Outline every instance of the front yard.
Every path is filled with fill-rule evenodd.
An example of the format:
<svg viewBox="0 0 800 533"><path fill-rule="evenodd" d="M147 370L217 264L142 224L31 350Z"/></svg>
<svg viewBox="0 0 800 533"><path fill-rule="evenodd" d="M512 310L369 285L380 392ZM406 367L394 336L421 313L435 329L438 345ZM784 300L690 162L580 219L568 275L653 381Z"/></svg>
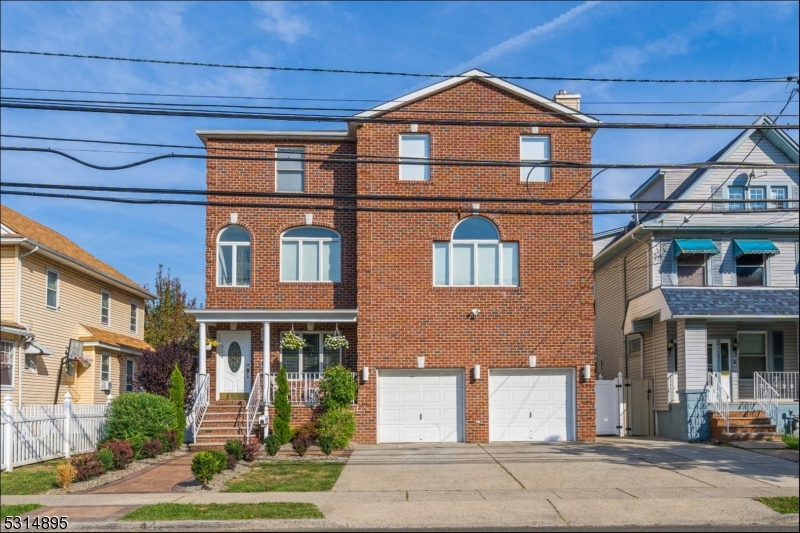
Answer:
<svg viewBox="0 0 800 533"><path fill-rule="evenodd" d="M17 505L0 505L0 521L5 521L5 517L12 517L19 516L44 506L37 504L19 504Z"/></svg>
<svg viewBox="0 0 800 533"><path fill-rule="evenodd" d="M56 466L60 461L49 461L47 462L15 468L12 472L4 472L0 474L0 495L26 495L39 494L58 487L56 483Z"/></svg>
<svg viewBox="0 0 800 533"><path fill-rule="evenodd" d="M788 497L769 497L757 498L758 501L766 505L775 511L784 514L796 514L800 513L800 497L796 496L790 496Z"/></svg>
<svg viewBox="0 0 800 533"><path fill-rule="evenodd" d="M344 467L344 462L310 461L271 461L254 463L250 471L228 482L224 492L311 492L328 491L332 489Z"/></svg>
<svg viewBox="0 0 800 533"><path fill-rule="evenodd" d="M306 503L282 503L230 504L213 504L203 505L166 503L144 506L122 517L119 521L146 521L199 520L238 520L261 519L319 519L325 517L314 504Z"/></svg>

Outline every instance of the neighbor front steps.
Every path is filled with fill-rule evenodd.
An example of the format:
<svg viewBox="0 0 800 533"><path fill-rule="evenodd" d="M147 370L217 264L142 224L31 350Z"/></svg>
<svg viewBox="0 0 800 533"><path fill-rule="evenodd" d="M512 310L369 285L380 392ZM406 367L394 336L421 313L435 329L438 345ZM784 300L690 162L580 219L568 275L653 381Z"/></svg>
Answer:
<svg viewBox="0 0 800 533"><path fill-rule="evenodd" d="M720 414L715 412L710 414L711 439L724 442L735 441L781 441L781 435L771 420L764 411L730 411L729 416L729 423L726 429L726 423Z"/></svg>
<svg viewBox="0 0 800 533"><path fill-rule="evenodd" d="M246 400L229 400L212 403L208 408L198 433L195 437L195 442L189 445L190 450L197 451L212 449L224 449L226 440L243 440L246 432ZM258 425L253 428L252 436L257 437Z"/></svg>

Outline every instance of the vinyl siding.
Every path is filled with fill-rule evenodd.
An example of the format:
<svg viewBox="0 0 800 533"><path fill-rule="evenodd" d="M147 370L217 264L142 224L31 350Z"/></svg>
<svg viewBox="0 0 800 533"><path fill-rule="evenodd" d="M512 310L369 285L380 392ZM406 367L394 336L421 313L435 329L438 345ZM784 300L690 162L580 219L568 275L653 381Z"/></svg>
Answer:
<svg viewBox="0 0 800 533"><path fill-rule="evenodd" d="M706 325L704 322L682 321L678 321L678 331L679 339L683 334L684 342L684 366L679 359L679 368L685 368L684 377L679 379L679 383L685 383L685 388L689 390L699 390L705 388L707 381L706 352Z"/></svg>
<svg viewBox="0 0 800 533"><path fill-rule="evenodd" d="M688 169L683 169L677 170L664 170L664 198L668 198L694 170Z"/></svg>
<svg viewBox="0 0 800 533"><path fill-rule="evenodd" d="M650 267L650 255L648 243L641 243L630 248L623 258L626 274L625 278L626 292L626 298L630 300L639 296L647 292L650 286L650 277L648 271Z"/></svg>
<svg viewBox="0 0 800 533"><path fill-rule="evenodd" d="M623 352L624 348L624 337L622 327L625 309L625 301L622 288L622 261L621 257L616 257L601 267L595 274L595 341L597 360L602 362L602 371L604 379L612 379L616 377L618 372L624 372Z"/></svg>
<svg viewBox="0 0 800 533"><path fill-rule="evenodd" d="M667 327L667 323L654 318L652 334L653 341L652 344L652 357L654 360L651 364L654 369L653 383L654 391L654 408L657 410L666 410L668 407L668 381L667 358L667 342L668 336Z"/></svg>
<svg viewBox="0 0 800 533"><path fill-rule="evenodd" d="M53 356L37 356L37 373L23 373L23 404L50 404L53 400L61 361L70 339L88 335L79 324L87 324L137 338L143 339L143 316L144 302L121 290L108 288L99 281L72 270L68 266L48 262L36 253L22 259L22 280L21 323L28 326L38 342L53 351ZM104 397L96 393L99 389L99 358L91 352L94 361L88 369L77 368L75 377L63 376L58 402L63 402L63 395L67 390L73 395L73 401L80 403L94 403ZM45 304L46 271L48 267L60 273L59 310L48 309ZM108 289L111 295L110 314L110 327L100 325L100 289ZM130 331L130 303L133 298L139 305L139 331L136 335ZM84 383L86 379L94 381L95 385Z"/></svg>
<svg viewBox="0 0 800 533"><path fill-rule="evenodd" d="M780 253L769 258L770 286L779 287L797 287L797 278L796 274L797 262L795 255L795 250L797 239L792 240L791 239L771 239L780 251Z"/></svg>
<svg viewBox="0 0 800 533"><path fill-rule="evenodd" d="M664 177L659 177L635 199L634 199L640 209L651 209L657 206L659 201L664 199Z"/></svg>
<svg viewBox="0 0 800 533"><path fill-rule="evenodd" d="M17 266L18 262L17 257L17 246L4 246L0 251L0 317L4 320L15 322L19 320L17 313L17 295L18 275Z"/></svg>
<svg viewBox="0 0 800 533"><path fill-rule="evenodd" d="M593 257L596 257L610 242L616 238L618 234L614 234L603 238L593 239Z"/></svg>

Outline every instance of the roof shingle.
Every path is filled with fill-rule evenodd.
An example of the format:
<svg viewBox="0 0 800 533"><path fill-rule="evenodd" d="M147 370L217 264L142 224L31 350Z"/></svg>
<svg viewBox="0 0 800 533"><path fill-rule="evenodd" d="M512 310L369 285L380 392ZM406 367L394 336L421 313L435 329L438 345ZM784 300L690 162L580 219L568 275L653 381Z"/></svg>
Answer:
<svg viewBox="0 0 800 533"><path fill-rule="evenodd" d="M693 289L683 288L661 288L662 292L673 316L728 316L771 315L798 316L800 305L800 292L796 289L724 289L702 288Z"/></svg>

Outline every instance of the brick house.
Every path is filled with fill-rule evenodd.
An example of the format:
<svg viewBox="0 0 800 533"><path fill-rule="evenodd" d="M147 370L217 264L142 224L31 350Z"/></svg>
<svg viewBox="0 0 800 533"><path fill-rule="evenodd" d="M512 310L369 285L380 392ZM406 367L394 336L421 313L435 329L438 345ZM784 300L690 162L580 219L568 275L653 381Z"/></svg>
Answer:
<svg viewBox="0 0 800 533"><path fill-rule="evenodd" d="M277 208L207 206L206 309L191 311L200 323L201 339L217 339L219 349L200 349L200 398L192 414L199 444L216 444L254 428L263 405L270 406L276 372L282 364L289 371L294 426L313 418L318 410L317 382L326 365L341 363L359 380L356 441L363 444L393 442L595 440L594 377L585 371L594 363L591 203L570 205L571 216L536 216L519 211L546 212L565 208L518 201L530 198L563 198L575 194L590 178L590 169L527 167L524 161L590 162L594 119L579 112L579 95L558 94L552 100L475 69L360 113L343 131L198 131L210 155L267 156L278 160L207 160L208 191L288 192L280 199L208 194L209 202L267 203ZM425 119L486 120L486 111L496 121L571 122L585 127L562 128L425 124ZM519 166L437 166L441 159L507 160ZM292 329L310 344L299 352L280 349L281 336ZM338 330L351 344L340 352L323 349L324 336ZM405 119L405 123L358 122L362 118ZM466 201L430 202L418 197L459 197ZM591 199L590 185L579 191L577 198ZM356 165L352 157L380 160ZM317 193L345 195L337 198L313 196ZM366 196L404 197L377 201ZM449 212L419 212L432 207Z"/></svg>

